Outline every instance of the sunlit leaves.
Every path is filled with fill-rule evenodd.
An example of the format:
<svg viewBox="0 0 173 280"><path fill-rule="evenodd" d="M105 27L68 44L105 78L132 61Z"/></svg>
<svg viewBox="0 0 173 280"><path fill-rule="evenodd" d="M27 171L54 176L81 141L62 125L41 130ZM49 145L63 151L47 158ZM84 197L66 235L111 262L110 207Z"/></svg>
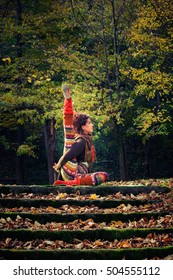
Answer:
<svg viewBox="0 0 173 280"><path fill-rule="evenodd" d="M172 124L171 123L171 117L164 112L165 111L159 112L157 114L149 110L145 109L139 116L137 116L134 122L134 123L139 130L139 133L143 138L144 143L147 140L151 137L153 137L156 135L167 135L169 134L168 123Z"/></svg>
<svg viewBox="0 0 173 280"><path fill-rule="evenodd" d="M34 157L36 156L34 150L35 146L30 146L26 144L22 144L24 145L20 145L17 150L17 155L19 156L26 155Z"/></svg>
<svg viewBox="0 0 173 280"><path fill-rule="evenodd" d="M2 59L3 62L11 63L11 58L9 57L5 57L3 58Z"/></svg>
<svg viewBox="0 0 173 280"><path fill-rule="evenodd" d="M54 50L65 40L65 43L69 33L73 34L73 22L68 20L69 14L69 8L55 1L43 1L42 5L38 7L36 2L28 3L25 6L25 1L21 1L22 7L21 23L17 24L15 5L10 3L7 10L1 11L5 13L0 24L3 31L1 35L2 47L2 58L0 67L1 73L1 82L0 86L1 94L1 125L6 128L16 130L18 125L23 125L27 134L35 135L35 127L37 127L37 135L41 135L38 132L42 131L45 119L57 118L56 127L62 126L62 113L61 109L63 104L62 95L59 85L61 84L62 77L61 69L57 69L52 62L55 54ZM28 154L30 156L35 156L33 149L33 141L28 142L26 138L25 144L19 146L17 153L19 155ZM64 56L60 58L67 60ZM17 54L20 50L20 55ZM69 23L67 28L67 21ZM73 39L75 42L75 35Z"/></svg>
<svg viewBox="0 0 173 280"><path fill-rule="evenodd" d="M137 117L135 117L134 123L137 127L140 135L142 135L144 141L156 135L167 135L172 131L171 124L172 120L171 116L172 114L171 97L173 85L172 80L172 67L170 63L172 54L172 38L171 40L173 30L170 24L170 19L173 15L173 11L169 1L162 1L164 0L157 1L153 0L151 1L147 1L146 4L139 9L136 20L133 22L129 38L131 45L129 49L133 58L133 64L136 67L131 67L131 73L133 80L137 83L134 90L136 97L143 96L141 109L137 109Z"/></svg>

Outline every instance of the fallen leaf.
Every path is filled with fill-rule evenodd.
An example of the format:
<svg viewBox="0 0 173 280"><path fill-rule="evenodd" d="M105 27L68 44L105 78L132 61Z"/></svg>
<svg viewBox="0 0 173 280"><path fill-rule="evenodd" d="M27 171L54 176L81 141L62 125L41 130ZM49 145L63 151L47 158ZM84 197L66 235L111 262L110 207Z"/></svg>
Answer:
<svg viewBox="0 0 173 280"><path fill-rule="evenodd" d="M89 198L91 200L95 200L99 197L95 194L91 194Z"/></svg>
<svg viewBox="0 0 173 280"><path fill-rule="evenodd" d="M84 246L82 241L81 243L80 243L76 245L75 244L75 249L82 249Z"/></svg>
<svg viewBox="0 0 173 280"><path fill-rule="evenodd" d="M11 242L12 238L6 238L5 243L7 245Z"/></svg>

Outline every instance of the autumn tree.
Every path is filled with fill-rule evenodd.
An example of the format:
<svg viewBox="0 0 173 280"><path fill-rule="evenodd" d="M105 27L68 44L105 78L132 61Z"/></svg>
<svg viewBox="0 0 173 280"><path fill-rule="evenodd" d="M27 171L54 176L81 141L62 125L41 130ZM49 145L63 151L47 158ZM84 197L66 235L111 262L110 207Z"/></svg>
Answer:
<svg viewBox="0 0 173 280"><path fill-rule="evenodd" d="M171 97L173 83L172 82L172 36L173 32L172 23L173 9L170 1L161 1L163 0L156 1L152 0L150 1L146 1L146 5L142 6L138 13L137 19L133 24L130 35L131 45L131 49L133 57L133 65L131 68L131 73L136 84L135 90L136 96L140 96L144 101L142 106L140 106L135 123L139 130L139 132L146 140L155 135L164 135L170 133L172 129L172 121L171 114L172 110Z"/></svg>
<svg viewBox="0 0 173 280"><path fill-rule="evenodd" d="M2 118L0 127L16 131L16 140L9 146L15 150L17 158L16 168L17 168L16 176L18 185L23 183L23 164L22 159L24 155L31 156L36 156L36 140L41 135L44 127L44 132L48 161L49 182L52 183L54 179L52 166L55 160L55 122L58 118L57 127L62 117L62 112L60 109L62 106L62 100L60 90L60 86L64 73L61 67L64 57L62 56L59 64L54 70L52 61L54 57L58 56L58 50L64 42L67 42L66 34L69 29L62 25L63 19L68 17L68 9L56 1L33 1L18 0L14 1L5 1L1 2L1 54L1 112ZM1 138L1 143L5 146L8 140L4 134Z"/></svg>
<svg viewBox="0 0 173 280"><path fill-rule="evenodd" d="M0 0L1 8L0 37L1 43L0 47L1 55L0 63L1 79L1 107L1 135L0 142L4 149L13 151L17 158L17 183L23 182L23 157L36 157L40 139L44 136L50 184L54 181L53 165L55 158L56 149L63 146L58 139L62 138L62 133L59 129L62 125L62 110L63 100L61 92L61 82L66 81L72 89L75 110L88 112L94 121L95 129L94 137L99 152L98 160L107 159L115 161L116 177L124 180L128 179L128 161L126 153L130 146L131 139L136 136L142 139L149 156L150 153L150 140L157 135L169 136L172 132L172 83L171 79L172 69L172 8L169 1L112 0L80 1L54 1ZM55 141L56 130L59 138ZM119 175L116 173L119 166ZM135 160L132 154L131 160Z"/></svg>
<svg viewBox="0 0 173 280"><path fill-rule="evenodd" d="M131 23L134 17L133 14L135 12L137 4L136 1L129 1L113 0L111 1L82 1L79 5L78 1L71 1L71 5L74 18L79 26L83 28L86 32L86 41L83 42L83 52L86 60L85 77L82 83L81 91L85 91L88 97L88 108L93 111L100 130L110 135L109 141L114 144L112 146L118 145L119 157L119 171L121 179L126 180L128 176L126 152L125 147L126 130L125 125L127 112L133 105L133 100L130 95L132 84L128 76L126 69L128 62L128 49L127 34ZM78 85L78 91L80 86Z"/></svg>
<svg viewBox="0 0 173 280"><path fill-rule="evenodd" d="M172 79L173 63L172 56L173 44L172 40L173 30L172 22L173 12L173 8L170 1L165 1L161 0L157 1L153 0L145 1L138 11L136 20L135 20L129 33L131 60L129 71L130 75L135 83L134 93L135 95L135 104L134 129L142 138L146 148L146 160L150 170L148 176L152 176L150 159L151 148L150 146L151 140L159 136L171 135L173 131L172 118L173 109L172 102L172 96L173 84Z"/></svg>

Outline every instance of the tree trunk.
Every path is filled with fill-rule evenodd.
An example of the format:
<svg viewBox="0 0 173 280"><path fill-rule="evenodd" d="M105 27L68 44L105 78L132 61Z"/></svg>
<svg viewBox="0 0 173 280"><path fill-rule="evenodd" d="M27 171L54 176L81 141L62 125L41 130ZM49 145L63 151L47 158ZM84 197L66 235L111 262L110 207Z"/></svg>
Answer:
<svg viewBox="0 0 173 280"><path fill-rule="evenodd" d="M20 0L15 0L16 6L16 13L17 25L20 26L22 25L22 5ZM18 33L16 35L16 41L17 53L17 57L22 57L22 50L21 35L22 34Z"/></svg>
<svg viewBox="0 0 173 280"><path fill-rule="evenodd" d="M116 12L115 1L113 0L111 0L112 10L113 30L113 39L114 59L114 78L116 85L116 92L118 99L119 102L120 100L120 79L119 64L118 60L117 55L119 55L119 48L118 31L117 33L118 25L118 13L116 17ZM119 167L120 179L123 180L128 180L127 162L126 155L124 139L124 136L121 130L121 125L118 125L115 119L115 125L116 127L119 150Z"/></svg>
<svg viewBox="0 0 173 280"><path fill-rule="evenodd" d="M24 178L23 161L23 156L18 156L17 154L16 159L16 183L19 184L24 184ZM24 136L24 130L22 125L18 125L17 132L17 138L18 146L22 145L23 144Z"/></svg>
<svg viewBox="0 0 173 280"><path fill-rule="evenodd" d="M55 152L56 148L55 143L55 139L56 131L54 126L55 124L55 120L53 119L49 119L51 120L46 120L44 126L44 132L45 144L47 156L48 164L49 184L53 184L54 180L54 171L53 166L55 162Z"/></svg>
<svg viewBox="0 0 173 280"><path fill-rule="evenodd" d="M151 160L151 144L149 139L145 144L145 173L147 178L151 178L152 176L152 169L151 165L152 167Z"/></svg>
<svg viewBox="0 0 173 280"><path fill-rule="evenodd" d="M125 148L124 138L120 130L118 129L117 128L118 136L119 153L119 167L120 179L124 181L127 181L128 179L128 175L127 160Z"/></svg>
<svg viewBox="0 0 173 280"><path fill-rule="evenodd" d="M102 33L103 41L102 39L103 45L104 54L105 62L105 72L108 86L109 90L110 102L112 102L112 92L110 79L109 74L109 65L108 61L107 44L105 32L105 28L104 11L104 3L102 0L102 11L101 9L102 17L102 23L101 21L102 27Z"/></svg>
<svg viewBox="0 0 173 280"><path fill-rule="evenodd" d="M23 184L24 182L24 177L23 160L23 156L18 156L17 154L16 159L16 180L17 184ZM18 26L21 26L22 24L22 9L21 2L20 0L16 0L15 3L16 14L16 18ZM22 49L21 38L21 34L16 33L16 54L17 58L21 58L22 56ZM17 132L17 138L18 146L22 145L24 140L24 130L23 125L18 125ZM21 80L19 77L17 82L18 86L18 91L20 95L21 93Z"/></svg>

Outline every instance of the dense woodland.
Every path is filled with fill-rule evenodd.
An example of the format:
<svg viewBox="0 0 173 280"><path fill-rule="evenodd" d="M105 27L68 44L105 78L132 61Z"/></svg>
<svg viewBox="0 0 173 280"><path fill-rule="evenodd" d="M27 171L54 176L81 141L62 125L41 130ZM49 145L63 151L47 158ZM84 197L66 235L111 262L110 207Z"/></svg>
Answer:
<svg viewBox="0 0 173 280"><path fill-rule="evenodd" d="M87 112L91 115L95 127L94 140L97 152L97 161L94 165L94 169L109 171L111 180L131 180L141 178L167 178L173 175L173 94L173 4L172 0L63 0L0 0L0 111L1 115L0 124L0 147L1 151L0 174L0 183L35 184L53 184L54 176L52 167L62 154L63 146L62 111L63 100L61 90L61 83L66 82L71 86L75 110Z"/></svg>

